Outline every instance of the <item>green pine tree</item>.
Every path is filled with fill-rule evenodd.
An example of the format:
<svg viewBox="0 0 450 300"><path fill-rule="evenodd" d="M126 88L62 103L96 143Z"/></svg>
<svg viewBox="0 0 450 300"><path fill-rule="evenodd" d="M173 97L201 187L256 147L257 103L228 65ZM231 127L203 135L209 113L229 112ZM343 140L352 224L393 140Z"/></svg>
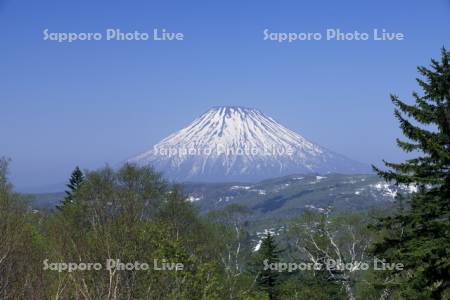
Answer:
<svg viewBox="0 0 450 300"><path fill-rule="evenodd" d="M281 251L278 248L273 235L269 232L266 236L262 241L260 248L257 253L253 265L253 273L256 273L256 283L258 288L262 291L267 293L269 300L273 300L278 299L278 287L280 279L280 274L278 270L273 270L267 266L271 264L275 264L279 262L279 255Z"/></svg>
<svg viewBox="0 0 450 300"><path fill-rule="evenodd" d="M431 69L419 66L418 71L425 79L416 79L424 94L412 93L416 103L409 105L402 101L396 96L390 96L395 107L395 115L407 140L397 140L398 146L405 151L417 154L415 158L409 159L401 163L385 163L387 170L381 170L375 167L375 171L387 180L400 184L412 184L418 186L418 192L411 196L404 210L400 211L389 217L380 219L377 228L385 232L385 238L374 246L374 256L385 258L388 262L396 262L404 264L405 270L391 274L404 297L410 299L441 299L449 296L450 280L450 221L450 172L450 66L449 61L450 53L442 48L441 61L432 60Z"/></svg>
<svg viewBox="0 0 450 300"><path fill-rule="evenodd" d="M68 204L73 203L75 194L82 184L85 178L83 173L78 166L77 166L72 173L68 184L67 183L68 190L65 191L66 195L63 201L62 206L64 206Z"/></svg>

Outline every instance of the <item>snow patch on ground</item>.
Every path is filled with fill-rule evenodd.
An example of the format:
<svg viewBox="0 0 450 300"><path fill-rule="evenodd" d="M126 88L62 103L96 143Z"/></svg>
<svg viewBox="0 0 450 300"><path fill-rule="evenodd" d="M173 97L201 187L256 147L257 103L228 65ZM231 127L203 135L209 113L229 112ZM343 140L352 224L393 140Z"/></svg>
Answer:
<svg viewBox="0 0 450 300"><path fill-rule="evenodd" d="M236 185L231 187L230 186L230 190L247 190L251 189L251 186L242 186Z"/></svg>
<svg viewBox="0 0 450 300"><path fill-rule="evenodd" d="M266 191L262 189L253 189L249 191L254 192L255 192L259 194L260 195L266 195Z"/></svg>
<svg viewBox="0 0 450 300"><path fill-rule="evenodd" d="M266 229L265 228L263 232L256 232L256 234L258 238L258 240L254 248L253 247L253 252L255 252L259 251L262 244L263 238L269 234L269 233L272 235L279 235L279 231L285 228L282 226L278 229L272 228Z"/></svg>
<svg viewBox="0 0 450 300"><path fill-rule="evenodd" d="M201 197L195 197L192 195L190 195L186 200L190 202L196 202L201 200L203 198Z"/></svg>
<svg viewBox="0 0 450 300"><path fill-rule="evenodd" d="M415 185L401 185L397 186L390 184L386 182L380 182L373 184L369 185L369 188L371 188L377 191L382 193L383 196L390 197L393 199L396 197L399 192L410 193L408 194L414 193L418 191L418 187Z"/></svg>
<svg viewBox="0 0 450 300"><path fill-rule="evenodd" d="M260 239L256 245L253 250L255 252L259 251L260 248L262 244L262 239Z"/></svg>
<svg viewBox="0 0 450 300"><path fill-rule="evenodd" d="M322 180L328 178L324 176L317 176L316 175L315 180L311 181L310 184L315 184L321 181Z"/></svg>
<svg viewBox="0 0 450 300"><path fill-rule="evenodd" d="M223 201L225 202L229 202L229 201L234 199L234 196L227 196L223 197L220 197L218 201L216 202L219 203Z"/></svg>
<svg viewBox="0 0 450 300"><path fill-rule="evenodd" d="M369 185L369 187L370 187L380 192L385 196L393 198L395 198L397 194L397 190L393 189L388 183L383 182L379 182L379 183Z"/></svg>
<svg viewBox="0 0 450 300"><path fill-rule="evenodd" d="M316 207L313 205L305 205L305 208L312 209L310 210L315 210L321 212L321 213L326 211L324 208Z"/></svg>

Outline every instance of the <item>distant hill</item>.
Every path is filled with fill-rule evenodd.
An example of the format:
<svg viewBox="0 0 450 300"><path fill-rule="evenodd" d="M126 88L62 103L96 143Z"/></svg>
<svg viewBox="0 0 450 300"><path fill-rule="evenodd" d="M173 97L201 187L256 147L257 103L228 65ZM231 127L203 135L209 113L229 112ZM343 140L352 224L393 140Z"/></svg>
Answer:
<svg viewBox="0 0 450 300"><path fill-rule="evenodd" d="M57 192L53 193L39 193L23 194L29 197L31 201L32 207L36 209L53 208L59 204L64 198L66 193L62 192Z"/></svg>
<svg viewBox="0 0 450 300"><path fill-rule="evenodd" d="M398 193L410 193L416 190L414 186L397 186L387 183L376 175L353 175L331 174L327 175L301 174L275 178L254 183L186 183L182 185L188 201L193 202L203 214L212 210L219 209L231 204L240 204L248 207L254 212L249 219L256 220L289 218L298 214L306 209L322 211L330 207L335 211L362 211L375 207L389 207ZM32 194L34 208L53 207L63 200L65 193Z"/></svg>
<svg viewBox="0 0 450 300"><path fill-rule="evenodd" d="M397 186L385 182L376 175L353 175L331 174L324 176L308 174L310 175L292 175L263 181L253 184L227 183L203 183L199 184L193 183L185 185L185 190L188 196L188 200L194 202L204 212L225 207L230 204L240 204L251 208L253 212L251 219L284 218L289 218L307 209L322 211L330 207L335 211L361 211L376 207L387 207L391 205L397 193L410 193L416 191L415 187Z"/></svg>

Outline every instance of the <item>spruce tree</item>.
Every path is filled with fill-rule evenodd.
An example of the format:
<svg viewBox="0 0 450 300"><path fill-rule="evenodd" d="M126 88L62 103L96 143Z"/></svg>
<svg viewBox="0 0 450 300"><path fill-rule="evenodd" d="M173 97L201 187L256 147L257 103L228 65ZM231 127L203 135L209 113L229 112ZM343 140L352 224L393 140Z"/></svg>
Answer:
<svg viewBox="0 0 450 300"><path fill-rule="evenodd" d="M274 270L268 266L275 263L275 264L279 262L279 253L281 252L278 248L273 235L269 232L266 236L262 241L260 249L258 251L254 264L253 263L254 268L253 273L257 273L256 279L256 283L259 289L267 293L270 300L278 299L277 287L279 283L279 277L280 275L278 270Z"/></svg>
<svg viewBox="0 0 450 300"><path fill-rule="evenodd" d="M417 80L424 94L413 93L415 104L407 104L394 95L390 97L396 108L394 113L407 140L397 139L397 145L406 152L413 153L415 157L400 163L384 162L387 168L384 170L374 167L375 171L385 179L396 183L416 186L419 190L409 197L406 208L386 218L380 219L377 228L385 232L384 239L374 245L374 256L385 258L389 262L403 263L404 271L393 272L392 275L395 280L395 286L399 286L403 297L410 299L441 299L449 296L450 260L450 224L449 220L450 214L450 97L450 53L443 48L440 61L432 60L431 68L419 67L418 72L424 77Z"/></svg>
<svg viewBox="0 0 450 300"><path fill-rule="evenodd" d="M65 191L66 195L63 201L62 207L63 206L72 203L73 203L75 194L82 184L84 180L84 175L78 166L77 166L72 173L69 182L66 186L69 188Z"/></svg>

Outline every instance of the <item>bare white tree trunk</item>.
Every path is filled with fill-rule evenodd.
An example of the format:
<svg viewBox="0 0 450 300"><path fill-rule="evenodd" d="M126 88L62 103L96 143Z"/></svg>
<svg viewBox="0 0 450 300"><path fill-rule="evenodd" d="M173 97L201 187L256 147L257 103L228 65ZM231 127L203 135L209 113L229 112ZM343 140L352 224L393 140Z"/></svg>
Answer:
<svg viewBox="0 0 450 300"><path fill-rule="evenodd" d="M351 286L349 282L345 280L344 285L348 299L349 300L354 300L356 299L353 293L352 287Z"/></svg>

